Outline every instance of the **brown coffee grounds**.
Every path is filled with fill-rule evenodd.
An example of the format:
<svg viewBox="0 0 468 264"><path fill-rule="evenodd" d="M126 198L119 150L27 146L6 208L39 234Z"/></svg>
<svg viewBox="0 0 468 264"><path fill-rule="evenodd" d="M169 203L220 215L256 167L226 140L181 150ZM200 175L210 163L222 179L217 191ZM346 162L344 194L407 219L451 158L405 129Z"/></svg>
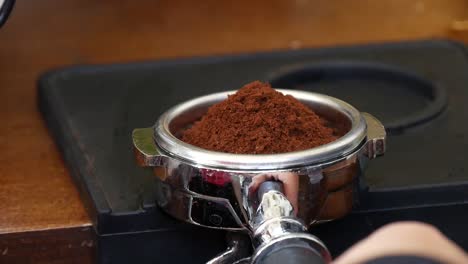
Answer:
<svg viewBox="0 0 468 264"><path fill-rule="evenodd" d="M215 151L242 154L268 154L289 152L313 148L330 142L336 139L333 129L327 126L327 122L292 96L283 94L271 88L269 84L256 81L246 85L225 100L210 107L206 114L190 128L185 131L182 136L183 141L202 148Z"/></svg>

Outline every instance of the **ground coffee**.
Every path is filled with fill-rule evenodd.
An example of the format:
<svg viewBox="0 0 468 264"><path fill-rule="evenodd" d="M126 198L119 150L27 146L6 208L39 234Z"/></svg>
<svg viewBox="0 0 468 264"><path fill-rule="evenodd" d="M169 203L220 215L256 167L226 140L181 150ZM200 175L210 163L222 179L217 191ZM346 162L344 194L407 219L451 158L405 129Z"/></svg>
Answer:
<svg viewBox="0 0 468 264"><path fill-rule="evenodd" d="M185 131L182 136L183 141L202 148L215 151L242 154L268 154L289 152L307 149L328 143L336 139L333 129L327 126L326 121L296 99L289 95L285 95L271 88L269 84L256 81L244 86L233 95L229 95L226 100L212 106L205 115L190 128Z"/></svg>

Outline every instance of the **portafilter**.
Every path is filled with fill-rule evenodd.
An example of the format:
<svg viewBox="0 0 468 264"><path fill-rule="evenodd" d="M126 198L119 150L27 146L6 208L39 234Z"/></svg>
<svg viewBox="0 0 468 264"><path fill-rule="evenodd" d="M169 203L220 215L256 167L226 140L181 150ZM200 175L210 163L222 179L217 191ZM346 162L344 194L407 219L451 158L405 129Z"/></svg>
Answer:
<svg viewBox="0 0 468 264"><path fill-rule="evenodd" d="M190 100L175 106L160 116L153 127L134 130L132 135L137 161L141 166L152 167L157 180L157 203L160 208L175 218L195 225L231 231L228 250L215 257L209 263L319 263L331 262L331 256L324 243L306 231L309 226L345 216L358 201L359 184L368 161L384 153L386 134L383 125L370 114L360 112L348 103L326 95L303 91L278 89L281 93L291 95L331 123L341 136L334 141L311 149L285 153L253 155L224 153L206 150L186 143L180 139L183 132L206 113L209 107L226 99L234 91L211 94ZM240 233L249 234L251 243L242 242ZM251 256L248 247L254 251Z"/></svg>

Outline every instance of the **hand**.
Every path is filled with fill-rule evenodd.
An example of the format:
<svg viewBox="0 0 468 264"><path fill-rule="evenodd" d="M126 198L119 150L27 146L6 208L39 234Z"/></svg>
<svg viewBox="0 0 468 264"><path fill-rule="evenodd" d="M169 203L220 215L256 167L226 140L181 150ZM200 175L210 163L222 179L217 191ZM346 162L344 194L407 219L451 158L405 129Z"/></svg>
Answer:
<svg viewBox="0 0 468 264"><path fill-rule="evenodd" d="M463 250L447 238L434 227L427 224L415 222L400 222L387 225L379 229L368 237L356 244L344 253L333 262L335 264L356 264L386 256L419 256L437 260L443 263L468 263L468 256Z"/></svg>

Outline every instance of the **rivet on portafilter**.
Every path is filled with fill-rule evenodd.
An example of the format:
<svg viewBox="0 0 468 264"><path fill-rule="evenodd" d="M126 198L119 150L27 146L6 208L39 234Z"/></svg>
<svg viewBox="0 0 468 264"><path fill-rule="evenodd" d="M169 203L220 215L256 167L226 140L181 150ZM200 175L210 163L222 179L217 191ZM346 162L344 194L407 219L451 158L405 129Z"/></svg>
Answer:
<svg viewBox="0 0 468 264"><path fill-rule="evenodd" d="M223 101L233 92L223 92L196 98L173 107L160 117L154 127L134 130L133 139L137 160L140 165L153 167L158 180L157 201L160 207L175 218L197 225L213 228L243 232L251 237L255 252L250 257L245 243L240 243L241 237L230 238L230 248L213 259L210 263L270 263L287 255L288 259L304 262L303 256L307 256L308 263L326 263L332 261L329 252L320 240L307 232L307 227L314 223L336 219L344 216L351 210L356 197L357 179L368 160L383 154L385 150L385 131L381 123L369 114L361 113L345 102L325 95L293 90L277 90L284 94L290 95L311 109L319 116L338 128L335 132L341 134L334 141L315 147L291 152L271 154L235 154L209 150L193 146L179 139L187 129L202 118L210 107Z"/></svg>

